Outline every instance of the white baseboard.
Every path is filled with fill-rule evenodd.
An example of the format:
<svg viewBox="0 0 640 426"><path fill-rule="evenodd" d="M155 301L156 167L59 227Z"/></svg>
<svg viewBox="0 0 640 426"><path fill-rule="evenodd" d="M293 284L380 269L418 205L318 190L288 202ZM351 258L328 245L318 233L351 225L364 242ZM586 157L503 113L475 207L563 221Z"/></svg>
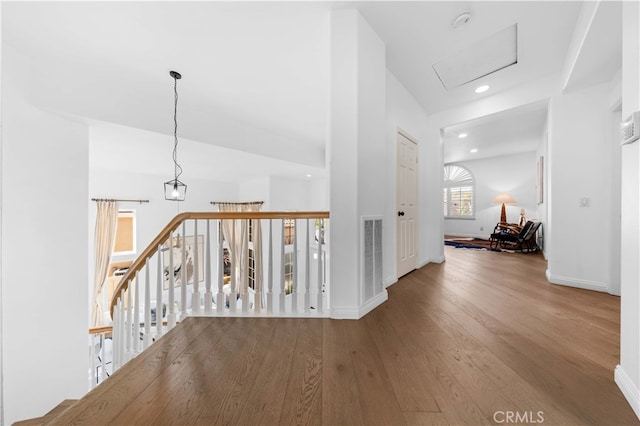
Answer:
<svg viewBox="0 0 640 426"><path fill-rule="evenodd" d="M391 275L390 275L383 281L383 285L385 289L398 282L398 280L395 276Z"/></svg>
<svg viewBox="0 0 640 426"><path fill-rule="evenodd" d="M381 293L371 299L363 306L359 310L359 314L360 314L359 318L361 318L383 303L388 299L388 293L385 289Z"/></svg>
<svg viewBox="0 0 640 426"><path fill-rule="evenodd" d="M441 263L445 261L445 258L444 253L443 255L433 258L428 258L422 261L418 262L417 266L416 264L416 269L419 269L425 266L430 263Z"/></svg>
<svg viewBox="0 0 640 426"><path fill-rule="evenodd" d="M631 379L626 373L623 369L621 365L617 365L614 372L614 380L635 413L640 420L640 391L635 385Z"/></svg>
<svg viewBox="0 0 640 426"><path fill-rule="evenodd" d="M545 273L547 279L550 283L560 285L578 288L595 291L604 292L608 292L608 285L600 282L579 279L567 277L558 276L550 273L548 268Z"/></svg>
<svg viewBox="0 0 640 426"><path fill-rule="evenodd" d="M354 319L356 320L361 318L384 302L388 299L388 292L385 290L371 299L361 307L343 306L336 307L331 309L331 319Z"/></svg>
<svg viewBox="0 0 640 426"><path fill-rule="evenodd" d="M330 318L333 319L352 319L356 320L359 319L358 312L359 314L359 309L356 307L348 307L345 306L341 307L336 307L331 309L331 313Z"/></svg>

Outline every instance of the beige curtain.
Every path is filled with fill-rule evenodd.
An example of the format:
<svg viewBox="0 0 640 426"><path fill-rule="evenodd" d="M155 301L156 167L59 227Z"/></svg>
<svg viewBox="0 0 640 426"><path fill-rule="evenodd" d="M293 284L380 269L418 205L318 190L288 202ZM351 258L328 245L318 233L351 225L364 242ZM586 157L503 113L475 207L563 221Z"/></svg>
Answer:
<svg viewBox="0 0 640 426"><path fill-rule="evenodd" d="M229 246L230 253L234 267L231 272L231 294L245 294L248 292L249 248L249 228L247 220L223 220L222 225L223 235ZM262 245L261 224L260 220L253 220L253 237L255 268L255 283L256 303L261 302L262 284ZM262 203L257 202L255 203L219 203L219 212L256 212L261 210Z"/></svg>
<svg viewBox="0 0 640 426"><path fill-rule="evenodd" d="M102 297L102 292L106 279L116 232L118 213L118 203L114 201L97 201L97 212L95 229L94 248L94 299L92 317L92 323L94 327L103 325L104 321L103 308L101 302Z"/></svg>

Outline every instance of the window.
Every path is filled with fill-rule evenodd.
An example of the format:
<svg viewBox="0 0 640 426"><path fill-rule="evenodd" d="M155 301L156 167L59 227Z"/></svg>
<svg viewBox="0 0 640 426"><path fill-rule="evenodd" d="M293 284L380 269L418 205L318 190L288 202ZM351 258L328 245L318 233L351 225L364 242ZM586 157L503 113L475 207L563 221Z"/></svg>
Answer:
<svg viewBox="0 0 640 426"><path fill-rule="evenodd" d="M254 220L249 218L248 223L248 284L249 288L255 289L256 279L256 264L254 246Z"/></svg>
<svg viewBox="0 0 640 426"><path fill-rule="evenodd" d="M460 165L445 165L444 170L443 211L445 218L474 218L474 194L475 190L473 177L469 170L461 166Z"/></svg>
<svg viewBox="0 0 640 426"><path fill-rule="evenodd" d="M293 261L293 251L285 253L284 263L285 269L284 273L285 283L285 294L291 294L293 290L293 276L294 272Z"/></svg>
<svg viewBox="0 0 640 426"><path fill-rule="evenodd" d="M295 231L295 219L284 219L284 244L286 245L290 245L294 243Z"/></svg>
<svg viewBox="0 0 640 426"><path fill-rule="evenodd" d="M249 267L248 276L248 286L253 289L255 290L256 274L256 266L254 250L253 249L249 249L249 256L248 260L249 262L248 269Z"/></svg>
<svg viewBox="0 0 640 426"><path fill-rule="evenodd" d="M292 293L294 289L294 275L295 271L294 264L294 254L293 250L296 236L296 220L294 219L288 218L283 221L284 229L283 227L284 245L285 245L284 252L284 268L285 294L287 295Z"/></svg>
<svg viewBox="0 0 640 426"><path fill-rule="evenodd" d="M113 255L136 254L136 237L135 211L131 210L120 210L118 213L116 233L114 242Z"/></svg>

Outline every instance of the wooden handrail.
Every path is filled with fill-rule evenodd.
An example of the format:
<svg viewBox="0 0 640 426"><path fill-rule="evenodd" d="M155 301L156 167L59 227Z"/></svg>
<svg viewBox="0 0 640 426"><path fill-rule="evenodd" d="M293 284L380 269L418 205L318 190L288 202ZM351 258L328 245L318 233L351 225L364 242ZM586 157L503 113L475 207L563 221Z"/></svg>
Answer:
<svg viewBox="0 0 640 426"><path fill-rule="evenodd" d="M108 326L102 326L89 328L89 334L100 334L106 332L111 332L113 328L114 327L110 325Z"/></svg>
<svg viewBox="0 0 640 426"><path fill-rule="evenodd" d="M113 314L118 298L122 291L128 289L129 280L144 267L146 260L157 250L158 246L168 240L170 236L185 220L225 219L327 219L331 216L328 211L281 212L186 212L178 214L171 220L138 257L129 268L114 291L110 307L110 313L113 319Z"/></svg>

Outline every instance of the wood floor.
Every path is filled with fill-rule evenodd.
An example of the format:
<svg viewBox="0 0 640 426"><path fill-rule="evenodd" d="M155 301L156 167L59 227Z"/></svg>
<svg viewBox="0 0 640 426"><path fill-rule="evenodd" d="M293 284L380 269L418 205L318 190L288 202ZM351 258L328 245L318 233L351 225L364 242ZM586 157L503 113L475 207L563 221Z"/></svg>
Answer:
<svg viewBox="0 0 640 426"><path fill-rule="evenodd" d="M613 381L613 371L619 359L619 299L605 294L551 285L544 278L546 265L541 255L483 252L446 247L447 262L429 265L406 276L389 289L389 300L362 320L202 318L188 319L64 413L55 424L207 424L293 424L362 425L443 424L466 425L525 423L599 425L640 424Z"/></svg>

